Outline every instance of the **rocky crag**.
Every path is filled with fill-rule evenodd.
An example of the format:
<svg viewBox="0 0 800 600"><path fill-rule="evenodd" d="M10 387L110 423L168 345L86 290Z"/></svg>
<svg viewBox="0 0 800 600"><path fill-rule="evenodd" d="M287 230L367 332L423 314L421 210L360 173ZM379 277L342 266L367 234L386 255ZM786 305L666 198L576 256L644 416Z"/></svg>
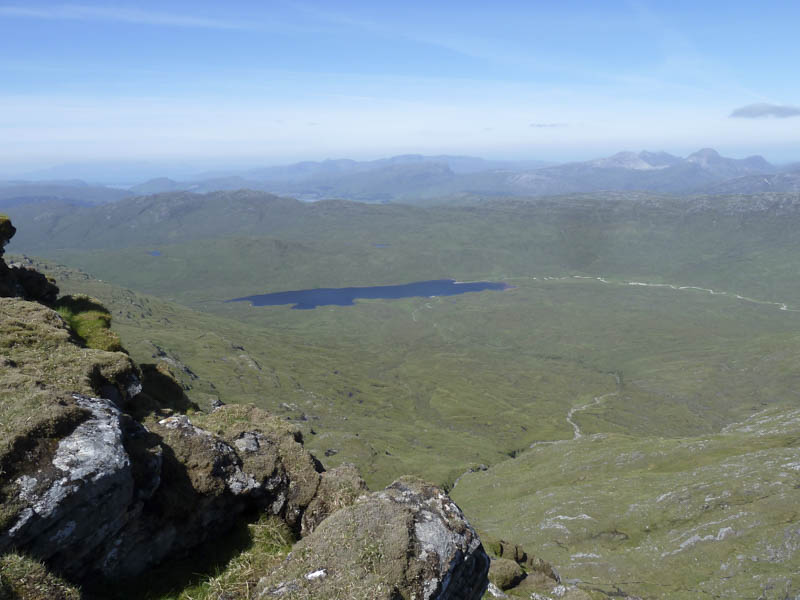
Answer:
<svg viewBox="0 0 800 600"><path fill-rule="evenodd" d="M134 581L160 563L186 555L245 519L276 518L298 539L291 552L271 570L250 575L254 584L247 591L223 590L215 598L355 598L478 599L486 592L490 562L478 537L458 507L438 488L413 479L400 479L382 491L369 492L353 466L327 471L303 446L301 433L291 425L252 406L222 406L204 413L191 404L163 366L142 370L124 352L95 349L53 309L59 293L53 282L31 269L7 266L0 253L0 562L0 598L89 598L96 582ZM0 252L15 231L8 219L0 216Z"/></svg>
<svg viewBox="0 0 800 600"><path fill-rule="evenodd" d="M8 266L3 259L4 247L16 232L16 229L5 215L0 214L0 297L21 297L51 305L56 300L59 291L54 282L35 270L24 266Z"/></svg>

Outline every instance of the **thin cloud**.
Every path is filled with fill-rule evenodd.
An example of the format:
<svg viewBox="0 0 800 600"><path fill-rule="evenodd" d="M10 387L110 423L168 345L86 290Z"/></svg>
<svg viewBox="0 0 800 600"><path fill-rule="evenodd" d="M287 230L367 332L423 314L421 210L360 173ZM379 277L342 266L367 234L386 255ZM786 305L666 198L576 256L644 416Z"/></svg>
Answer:
<svg viewBox="0 0 800 600"><path fill-rule="evenodd" d="M253 29L252 25L244 22L226 21L203 17L153 11L145 11L136 9L72 4L63 4L46 7L32 7L17 5L0 5L0 17L45 19L51 20L98 21L120 22L144 25L233 30L240 29Z"/></svg>
<svg viewBox="0 0 800 600"><path fill-rule="evenodd" d="M765 103L757 103L741 107L734 110L729 116L732 118L748 118L752 119L761 118L787 118L800 116L800 108L786 105L777 105Z"/></svg>
<svg viewBox="0 0 800 600"><path fill-rule="evenodd" d="M530 126L532 128L556 128L567 127L567 123L531 123Z"/></svg>

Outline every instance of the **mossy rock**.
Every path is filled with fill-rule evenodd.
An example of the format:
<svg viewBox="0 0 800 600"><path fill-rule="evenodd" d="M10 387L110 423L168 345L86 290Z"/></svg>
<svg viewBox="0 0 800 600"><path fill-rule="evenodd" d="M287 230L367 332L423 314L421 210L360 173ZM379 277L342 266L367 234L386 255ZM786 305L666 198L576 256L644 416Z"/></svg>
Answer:
<svg viewBox="0 0 800 600"><path fill-rule="evenodd" d="M34 429L68 409L70 394L98 395L105 386L115 386L121 395L128 395L128 382L138 378L138 369L126 354L81 348L73 342L70 331L58 314L41 304L16 299L0 298L0 357L0 397L4 398L0 406L0 457L14 438Z"/></svg>
<svg viewBox="0 0 800 600"><path fill-rule="evenodd" d="M262 434L277 453L240 451L243 470L257 477L262 477L271 473L275 468L275 461L279 462L290 482L285 517L291 527L299 529L302 512L314 498L320 483L321 464L304 448L302 435L297 427L252 405L224 405L208 415L199 414L192 418L195 424L218 435L232 446L240 449L246 446L248 437L254 434Z"/></svg>
<svg viewBox="0 0 800 600"><path fill-rule="evenodd" d="M343 464L336 468L322 473L320 483L314 498L303 513L302 522L302 536L308 535L329 515L342 508L352 505L358 497L368 492L367 486L354 465L350 464Z"/></svg>
<svg viewBox="0 0 800 600"><path fill-rule="evenodd" d="M518 585L526 577L526 573L518 563L510 559L496 558L491 561L489 573L489 580L502 590L508 590Z"/></svg>
<svg viewBox="0 0 800 600"><path fill-rule="evenodd" d="M481 531L480 536L483 544L489 554L496 558L507 559L516 563L522 567L528 573L539 573L548 579L556 582L560 580L560 576L551 564L534 555L521 546L512 542L495 538Z"/></svg>
<svg viewBox="0 0 800 600"><path fill-rule="evenodd" d="M294 600L315 598L389 600L404 598L441 598L445 600L478 600L486 588L489 561L476 535L459 510L441 489L412 478L401 478L382 491L360 497L356 503L335 512L322 521L312 533L300 540L280 567L259 582L256 597L280 596Z"/></svg>

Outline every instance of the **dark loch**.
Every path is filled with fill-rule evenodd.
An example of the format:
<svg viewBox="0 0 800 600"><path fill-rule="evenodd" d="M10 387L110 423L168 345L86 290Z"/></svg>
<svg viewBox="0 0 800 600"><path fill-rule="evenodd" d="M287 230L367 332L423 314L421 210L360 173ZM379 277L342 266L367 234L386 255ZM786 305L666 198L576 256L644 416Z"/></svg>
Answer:
<svg viewBox="0 0 800 600"><path fill-rule="evenodd" d="M356 299L393 299L415 297L451 296L471 292L490 290L501 291L511 287L503 282L457 282L453 280L445 279L417 282L399 285L338 288L323 288L281 292L249 296L229 300L226 302L249 302L254 306L274 306L292 304L292 309L311 309L325 305L352 306Z"/></svg>

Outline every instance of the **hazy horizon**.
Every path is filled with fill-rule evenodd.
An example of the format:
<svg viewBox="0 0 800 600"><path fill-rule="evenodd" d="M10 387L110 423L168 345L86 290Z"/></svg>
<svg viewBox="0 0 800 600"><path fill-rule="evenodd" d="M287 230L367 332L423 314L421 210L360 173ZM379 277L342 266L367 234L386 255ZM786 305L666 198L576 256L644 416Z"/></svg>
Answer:
<svg viewBox="0 0 800 600"><path fill-rule="evenodd" d="M800 160L800 84L790 77L797 52L794 29L800 7L783 3L753 5L745 2L670 3L626 2L538 6L509 2L488 6L446 2L434 5L412 2L399 7L363 2L338 3L334 10L319 2L240 2L229 4L178 1L168 6L149 0L135 4L89 2L78 4L35 1L0 3L0 71L4 84L0 99L0 176L9 177L68 163L141 160L165 164L186 163L193 169L272 165L330 158L372 159L408 153L465 155L496 159L566 162L606 156L624 150L663 150L682 157L705 146L735 158L759 153L775 164Z"/></svg>
<svg viewBox="0 0 800 600"><path fill-rule="evenodd" d="M161 160L157 158L93 160L31 165L28 169L0 168L0 180L15 181L38 181L42 182L73 179L99 184L128 185L162 177L173 179L191 179L217 173L238 173L253 169L290 165L302 162L318 162L342 160L368 161L386 159L406 155L419 155L430 157L435 155L412 152L401 155L298 157L268 161L251 158L237 160L226 157L199 159L171 159ZM555 165L599 159L623 152L665 152L683 158L702 149L698 148L682 153L650 148L617 150L602 156L594 154L576 154L573 158L562 160L523 156L448 154L442 152L441 156L476 158L497 162L541 162ZM776 166L782 166L798 162L790 158L786 160L771 160L769 156L763 157ZM720 152L728 158L741 159L758 154L752 151L731 155Z"/></svg>

